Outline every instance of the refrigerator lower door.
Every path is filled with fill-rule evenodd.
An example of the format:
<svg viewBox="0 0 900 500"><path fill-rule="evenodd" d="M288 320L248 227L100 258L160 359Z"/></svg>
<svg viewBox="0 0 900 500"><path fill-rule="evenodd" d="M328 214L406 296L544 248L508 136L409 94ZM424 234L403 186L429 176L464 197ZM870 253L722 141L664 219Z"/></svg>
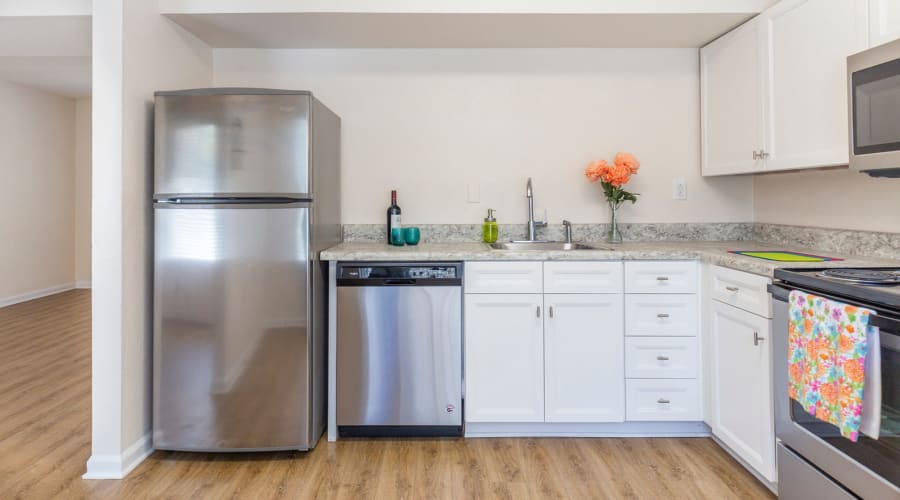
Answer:
<svg viewBox="0 0 900 500"><path fill-rule="evenodd" d="M203 451L223 451L308 449L318 437L318 430L312 428L312 390L319 390L311 379L315 333L310 331L309 204L298 203L278 205L198 205L186 207L155 204L154 307L154 368L153 441L156 449Z"/></svg>

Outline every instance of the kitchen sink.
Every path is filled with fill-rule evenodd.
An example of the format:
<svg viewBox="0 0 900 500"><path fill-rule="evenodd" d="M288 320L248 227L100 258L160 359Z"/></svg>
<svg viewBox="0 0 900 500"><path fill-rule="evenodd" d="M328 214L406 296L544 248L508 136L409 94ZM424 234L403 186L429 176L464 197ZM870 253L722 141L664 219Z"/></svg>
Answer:
<svg viewBox="0 0 900 500"><path fill-rule="evenodd" d="M558 251L563 250L611 250L610 248L594 246L581 243L573 243L549 241L513 241L509 242L499 242L491 244L491 248L498 250L512 250L516 251L529 250Z"/></svg>

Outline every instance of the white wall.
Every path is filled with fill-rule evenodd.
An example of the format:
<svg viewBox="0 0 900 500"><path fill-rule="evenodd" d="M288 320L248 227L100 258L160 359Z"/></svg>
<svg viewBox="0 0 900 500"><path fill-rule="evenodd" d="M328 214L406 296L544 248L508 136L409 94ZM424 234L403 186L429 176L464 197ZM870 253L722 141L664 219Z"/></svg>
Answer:
<svg viewBox="0 0 900 500"><path fill-rule="evenodd" d="M156 0L95 0L93 22L93 196L92 200L93 258L92 456L88 463L87 478L116 478L125 475L150 452L151 406L152 385L151 376L152 334L151 328L152 216L150 205L152 169L152 103L154 90L206 86L212 84L212 54L207 46L159 14Z"/></svg>
<svg viewBox="0 0 900 500"><path fill-rule="evenodd" d="M75 281L77 286L85 288L90 287L91 277L91 105L91 98L84 98L76 101L75 125L75 222L74 261Z"/></svg>
<svg viewBox="0 0 900 500"><path fill-rule="evenodd" d="M0 209L0 306L54 291L74 286L74 175L75 139L74 128L76 109L74 101L0 80Z"/></svg>
<svg viewBox="0 0 900 500"><path fill-rule="evenodd" d="M754 218L755 222L900 233L900 179L873 178L863 174L846 170L826 170L778 174L759 175L754 178Z"/></svg>
<svg viewBox="0 0 900 500"><path fill-rule="evenodd" d="M586 183L582 170L591 159L611 159L618 150L633 152L642 163L641 171L628 187L642 195L638 203L623 210L622 221L659 222L746 222L752 219L752 179L746 177L703 179L699 170L698 55L695 49L640 49L303 50L215 49L215 81L218 86L254 86L311 90L342 118L342 208L345 223L383 223L391 189L398 189L405 223L479 223L489 207L497 209L500 223L518 223L527 219L524 194L526 177L533 176L537 216L547 207L551 221L602 222L609 218L600 187ZM689 201L671 200L672 180L679 176L688 181ZM467 203L467 184L480 185L480 203Z"/></svg>

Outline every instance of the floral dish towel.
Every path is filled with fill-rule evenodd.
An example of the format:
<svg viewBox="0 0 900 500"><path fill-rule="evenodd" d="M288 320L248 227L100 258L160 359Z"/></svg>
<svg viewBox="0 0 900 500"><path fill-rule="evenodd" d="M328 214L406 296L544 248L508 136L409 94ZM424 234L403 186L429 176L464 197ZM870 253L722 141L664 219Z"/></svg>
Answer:
<svg viewBox="0 0 900 500"><path fill-rule="evenodd" d="M788 362L789 368L789 395L819 420L833 424L839 428L842 435L854 442L858 440L864 393L868 322L872 311L794 290L790 293Z"/></svg>

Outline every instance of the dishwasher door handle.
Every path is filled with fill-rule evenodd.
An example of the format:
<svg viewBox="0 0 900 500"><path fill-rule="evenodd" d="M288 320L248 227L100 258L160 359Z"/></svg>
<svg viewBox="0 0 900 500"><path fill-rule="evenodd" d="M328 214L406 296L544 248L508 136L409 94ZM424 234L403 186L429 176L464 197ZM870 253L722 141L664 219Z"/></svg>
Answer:
<svg viewBox="0 0 900 500"><path fill-rule="evenodd" d="M393 278L391 279L387 279L383 281L383 285L416 285L416 279Z"/></svg>

